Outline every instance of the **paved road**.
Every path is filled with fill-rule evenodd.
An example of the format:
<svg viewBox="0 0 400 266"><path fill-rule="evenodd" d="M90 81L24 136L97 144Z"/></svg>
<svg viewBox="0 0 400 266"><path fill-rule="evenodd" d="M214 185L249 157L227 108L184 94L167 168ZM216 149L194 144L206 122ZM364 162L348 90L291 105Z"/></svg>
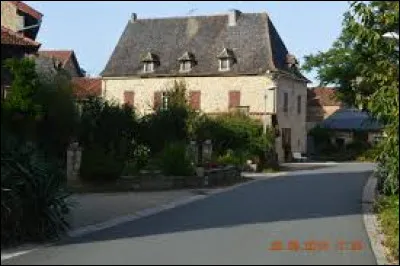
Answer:
<svg viewBox="0 0 400 266"><path fill-rule="evenodd" d="M260 176L259 181L167 211L85 236L73 239L14 258L2 262L3 265L12 264L199 264L358 264L376 264L364 227L361 212L361 197L363 187L374 166L367 164L341 164L322 169L291 172L286 176L269 179ZM304 246L305 241L324 241L329 244L325 251L287 250L275 251L269 250L275 241L281 241L288 249L288 242L293 240ZM347 250L338 250L338 241L344 241L363 244L360 251L358 246L353 246L355 250L351 250L351 245L339 246Z"/></svg>

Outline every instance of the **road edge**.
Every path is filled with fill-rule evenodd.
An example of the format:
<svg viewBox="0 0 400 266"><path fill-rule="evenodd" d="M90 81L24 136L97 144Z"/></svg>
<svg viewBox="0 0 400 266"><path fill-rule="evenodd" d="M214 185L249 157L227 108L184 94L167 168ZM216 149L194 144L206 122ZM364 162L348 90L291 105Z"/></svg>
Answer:
<svg viewBox="0 0 400 266"><path fill-rule="evenodd" d="M373 172L369 177L365 185L364 186L362 198L362 203L363 219L365 228L369 239L370 245L374 254L376 261L378 265L390 265L386 257L385 249L382 243L383 241L383 236L380 232L380 228L377 217L373 207L377 194L377 181L376 172Z"/></svg>

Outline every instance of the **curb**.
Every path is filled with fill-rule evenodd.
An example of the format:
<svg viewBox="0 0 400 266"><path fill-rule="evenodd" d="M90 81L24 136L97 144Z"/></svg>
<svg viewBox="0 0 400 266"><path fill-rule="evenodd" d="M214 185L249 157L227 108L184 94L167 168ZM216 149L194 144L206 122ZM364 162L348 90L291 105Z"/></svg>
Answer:
<svg viewBox="0 0 400 266"><path fill-rule="evenodd" d="M382 244L383 240L383 236L380 232L379 228L380 228L377 218L377 216L374 212L373 207L376 197L377 189L377 178L373 172L368 179L363 189L362 202L363 219L365 228L366 229L370 244L378 265L390 265L386 257L385 253L385 249Z"/></svg>

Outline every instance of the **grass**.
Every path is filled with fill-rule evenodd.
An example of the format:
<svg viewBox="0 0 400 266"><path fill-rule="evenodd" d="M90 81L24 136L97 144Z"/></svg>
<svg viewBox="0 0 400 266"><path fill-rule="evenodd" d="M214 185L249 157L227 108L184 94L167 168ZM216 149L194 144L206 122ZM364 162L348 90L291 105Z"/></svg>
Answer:
<svg viewBox="0 0 400 266"><path fill-rule="evenodd" d="M375 207L378 215L378 219L381 225L385 238L383 245L389 249L389 259L393 261L398 263L399 257L399 195L394 195L392 196L383 196L379 198L377 203Z"/></svg>
<svg viewBox="0 0 400 266"><path fill-rule="evenodd" d="M268 168L266 168L261 171L264 173L275 173L280 172L280 169Z"/></svg>

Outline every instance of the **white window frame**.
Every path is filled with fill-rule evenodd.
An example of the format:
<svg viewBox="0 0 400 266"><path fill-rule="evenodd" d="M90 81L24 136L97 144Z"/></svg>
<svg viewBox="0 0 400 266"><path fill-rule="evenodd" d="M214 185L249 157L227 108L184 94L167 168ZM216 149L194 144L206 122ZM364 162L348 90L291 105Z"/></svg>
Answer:
<svg viewBox="0 0 400 266"><path fill-rule="evenodd" d="M219 60L219 71L229 71L231 66L231 60L228 58L222 58L220 59ZM222 62L225 61L227 62L227 66L226 68L222 68Z"/></svg>
<svg viewBox="0 0 400 266"><path fill-rule="evenodd" d="M149 73L154 72L154 62L144 62L143 68L143 72L145 73Z"/></svg>
<svg viewBox="0 0 400 266"><path fill-rule="evenodd" d="M169 100L168 97L169 99L167 92L162 92L161 97L161 109L163 110L167 110L168 108L168 104Z"/></svg>
<svg viewBox="0 0 400 266"><path fill-rule="evenodd" d="M190 61L181 61L180 64L180 72L187 72L191 71L192 67L192 62Z"/></svg>

